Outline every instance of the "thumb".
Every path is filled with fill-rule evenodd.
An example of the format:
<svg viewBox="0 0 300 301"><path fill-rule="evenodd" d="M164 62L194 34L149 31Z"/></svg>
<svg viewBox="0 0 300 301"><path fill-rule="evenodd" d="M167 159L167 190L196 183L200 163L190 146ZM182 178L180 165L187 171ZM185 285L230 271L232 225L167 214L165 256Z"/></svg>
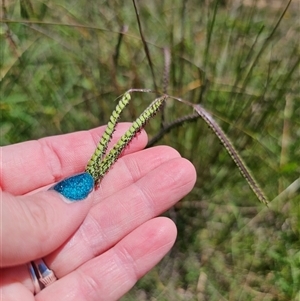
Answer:
<svg viewBox="0 0 300 301"><path fill-rule="evenodd" d="M46 255L53 251L65 242L70 235L75 232L86 216L92 203L93 195L92 191L94 187L94 179L87 173L82 173L63 180L55 185L50 190L24 196L14 196L7 193L3 193L0 200L1 211L0 234L1 247L0 249L1 267L16 265L28 262Z"/></svg>

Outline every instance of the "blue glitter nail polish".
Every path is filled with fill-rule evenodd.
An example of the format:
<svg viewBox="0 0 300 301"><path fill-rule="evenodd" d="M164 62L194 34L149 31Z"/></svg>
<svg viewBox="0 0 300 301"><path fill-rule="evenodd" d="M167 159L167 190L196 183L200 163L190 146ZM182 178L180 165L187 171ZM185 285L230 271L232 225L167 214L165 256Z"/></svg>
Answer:
<svg viewBox="0 0 300 301"><path fill-rule="evenodd" d="M72 201L79 201L85 199L93 189L94 187L94 180L92 176L88 173L84 172L83 173L77 174L68 178L64 179L56 184L52 187L50 189L58 192L62 195L68 199Z"/></svg>

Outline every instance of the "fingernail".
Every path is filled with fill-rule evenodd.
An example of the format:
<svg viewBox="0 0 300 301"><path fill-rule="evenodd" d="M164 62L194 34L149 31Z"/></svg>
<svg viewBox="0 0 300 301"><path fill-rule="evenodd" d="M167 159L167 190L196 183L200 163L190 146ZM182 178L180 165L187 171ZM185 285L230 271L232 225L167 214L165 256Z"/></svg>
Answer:
<svg viewBox="0 0 300 301"><path fill-rule="evenodd" d="M94 180L92 176L88 173L84 172L83 173L77 174L73 176L66 178L59 182L49 189L50 190L55 190L66 198L73 202L76 201L80 201L85 199L92 191L94 187Z"/></svg>

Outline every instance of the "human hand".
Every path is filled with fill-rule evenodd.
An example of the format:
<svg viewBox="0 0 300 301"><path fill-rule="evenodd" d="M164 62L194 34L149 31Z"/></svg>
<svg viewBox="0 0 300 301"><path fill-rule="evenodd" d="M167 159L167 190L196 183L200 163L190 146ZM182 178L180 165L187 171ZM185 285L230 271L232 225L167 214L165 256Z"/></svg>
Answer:
<svg viewBox="0 0 300 301"><path fill-rule="evenodd" d="M169 251L176 239L176 228L173 222L166 218L157 216L172 206L191 190L195 182L195 171L191 163L184 159L172 148L163 146L142 150L146 145L147 137L144 131L136 137L101 182L100 187L94 191L85 199L79 202L65 203L61 195L53 190L47 191L54 183L83 170L105 128L101 127L87 132L80 132L12 145L2 148L1 187L2 191L1 204L1 273L0 296L6 301L52 300L103 300L107 301L119 299L123 295ZM53 270L58 280L45 288L34 296L34 287L26 263L42 257L49 268ZM120 123L112 141L115 142L129 126Z"/></svg>

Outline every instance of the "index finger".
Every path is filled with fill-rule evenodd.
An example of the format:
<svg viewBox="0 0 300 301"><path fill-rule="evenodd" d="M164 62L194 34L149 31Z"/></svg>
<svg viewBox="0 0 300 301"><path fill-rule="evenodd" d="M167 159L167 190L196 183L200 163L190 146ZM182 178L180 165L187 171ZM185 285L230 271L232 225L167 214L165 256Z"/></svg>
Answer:
<svg viewBox="0 0 300 301"><path fill-rule="evenodd" d="M24 194L56 182L61 179L79 172L83 171L88 161L95 149L105 128L103 126L98 128L87 131L83 131L62 135L49 137L40 139L2 147L1 154L0 187L3 191L16 195ZM147 135L143 130L132 142L126 150L127 153L136 151L145 147L147 140ZM115 143L128 128L128 123L119 124L111 142Z"/></svg>

